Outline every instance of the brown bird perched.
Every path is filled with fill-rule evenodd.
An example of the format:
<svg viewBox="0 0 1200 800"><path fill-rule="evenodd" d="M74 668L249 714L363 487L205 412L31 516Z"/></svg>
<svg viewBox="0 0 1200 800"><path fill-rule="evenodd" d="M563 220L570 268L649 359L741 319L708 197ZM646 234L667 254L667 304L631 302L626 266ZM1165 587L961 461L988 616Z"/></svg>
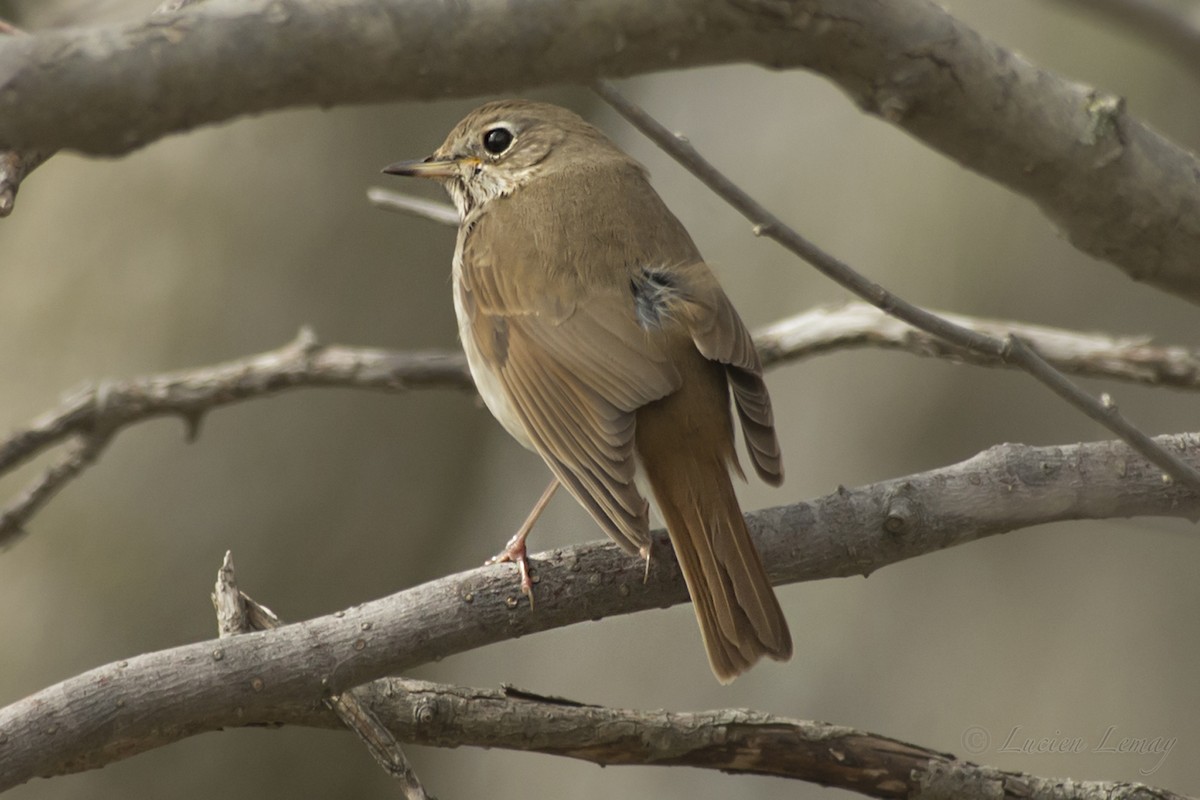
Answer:
<svg viewBox="0 0 1200 800"><path fill-rule="evenodd" d="M651 187L644 169L573 112L548 104L514 100L485 104L460 122L431 157L386 166L385 173L436 179L446 187L459 212L460 224L453 262L454 305L470 370L485 404L511 435L542 457L556 478L498 560L514 560L521 568L523 591L531 591L523 539L560 482L624 550L649 557L648 503L638 489L638 478L650 485L692 598L713 672L727 683L765 655L784 661L793 654L789 629L739 508L728 469L741 473L734 446L730 390L755 472L771 486L782 483L781 460L770 401L751 336L684 228Z"/></svg>

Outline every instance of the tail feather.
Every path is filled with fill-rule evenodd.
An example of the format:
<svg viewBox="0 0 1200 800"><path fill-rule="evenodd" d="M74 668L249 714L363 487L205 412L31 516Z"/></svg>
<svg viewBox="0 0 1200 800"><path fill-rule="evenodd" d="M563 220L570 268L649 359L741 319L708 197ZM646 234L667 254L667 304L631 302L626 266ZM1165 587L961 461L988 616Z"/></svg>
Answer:
<svg viewBox="0 0 1200 800"><path fill-rule="evenodd" d="M791 657L792 645L789 630L759 555L751 539L735 495L726 464L718 457L696 460L695 455L674 448L649 461L643 457L643 465L666 525L693 603L713 672L721 682L728 683L765 655L780 661Z"/></svg>

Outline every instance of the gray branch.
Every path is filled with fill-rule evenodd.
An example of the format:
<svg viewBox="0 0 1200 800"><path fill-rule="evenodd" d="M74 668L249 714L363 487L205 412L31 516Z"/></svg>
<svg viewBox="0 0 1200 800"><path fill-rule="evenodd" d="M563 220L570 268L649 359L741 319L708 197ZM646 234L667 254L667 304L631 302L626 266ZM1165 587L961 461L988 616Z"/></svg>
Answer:
<svg viewBox="0 0 1200 800"><path fill-rule="evenodd" d="M384 768L402 781L406 797L419 800L428 798L400 749L399 740L430 746L500 748L574 758L601 765L685 766L801 780L881 798L932 796L988 797L1018 793L1027 800L1111 800L1115 798L1185 799L1173 793L1138 784L1064 781L994 769L960 760L951 755L884 736L822 722L798 720L749 710L731 709L689 713L608 708L505 686L497 691L385 677L323 701L337 720L308 704L294 703L276 723L317 727L349 727L361 738ZM221 635L277 628L281 623L275 615L236 588L231 554L227 552L219 574L214 598Z"/></svg>
<svg viewBox="0 0 1200 800"><path fill-rule="evenodd" d="M0 217L7 217L13 210L16 196L22 182L27 175L47 160L54 153L34 151L24 152L8 150L0 152ZM26 33L0 18L0 36L24 36Z"/></svg>
<svg viewBox="0 0 1200 800"><path fill-rule="evenodd" d="M98 429L114 431L130 424L162 416L180 416L188 426L190 438L197 435L204 413L248 399L268 397L290 389L323 387L367 389L400 393L415 388L474 388L462 353L446 351L399 351L320 344L311 330L304 328L293 342L271 351L217 365L121 381L104 381L75 390L60 406L44 414L0 442L0 473L8 471L40 452L75 435L88 434Z"/></svg>
<svg viewBox="0 0 1200 800"><path fill-rule="evenodd" d="M47 160L51 154L37 151L22 152L9 150L0 152L0 217L8 217L14 208L16 195L22 182L27 175Z"/></svg>
<svg viewBox="0 0 1200 800"><path fill-rule="evenodd" d="M1195 390L1200 388L1200 352L1186 347L1154 344L1148 337L1115 337L1100 333L1087 333L1008 320L978 318L934 309L928 311L962 328L997 338L1013 335L1034 345L1039 353L1060 371L1085 377L1114 379L1145 385ZM835 306L818 307L757 330L755 341L764 364L773 366L840 350L856 348L876 348L902 351L917 355L993 367L1012 366L981 352L955 346L864 303L853 302Z"/></svg>
<svg viewBox="0 0 1200 800"><path fill-rule="evenodd" d="M0 710L0 791L41 775L55 775L92 768L208 730L282 720L302 706L316 706L328 695L456 653L566 625L686 602L687 592L673 557L654 559L645 578L645 563L605 541L545 552L532 558L540 598L535 612L523 602L512 570L505 565L476 568L308 622L145 654L86 672ZM1059 447L998 446L959 464L749 515L752 533L776 584L871 573L883 566L995 534L1060 520L1144 516L1198 518L1200 498L1169 481L1122 442L1102 442ZM1183 433L1158 440L1193 464L1200 463L1200 436ZM654 541L659 553L671 552L661 530Z"/></svg>
<svg viewBox="0 0 1200 800"><path fill-rule="evenodd" d="M1200 165L1192 155L1158 135L1125 111L1120 98L1049 73L973 31L930 0L670 0L653 3L589 4L539 0L512 14L509 5L471 0L450 4L434 0L348 0L334 4L290 0L247 0L237 3L207 3L139 22L0 39L0 146L47 153L62 147L100 154L122 154L169 133L274 109L515 92L534 86L733 62L815 70L838 84L861 108L906 130L936 150L1036 202L1077 247L1165 291L1200 303L1200 215Z"/></svg>
<svg viewBox="0 0 1200 800"><path fill-rule="evenodd" d="M0 475L54 447L70 441L67 451L0 510L0 546L11 543L24 532L28 523L61 489L94 462L121 429L160 416L179 416L187 424L190 439L196 436L204 414L228 405L300 388L347 388L399 392L417 388L473 388L462 353L446 351L403 352L320 344L307 328L292 342L279 349L214 366L88 386L72 394L61 405L0 440ZM1200 390L1200 353L1182 347L1153 345L1146 338L1120 338L1006 321L981 319L941 312L933 312L962 327L991 336L1015 335L1032 343L1058 370L1079 375L1113 378L1148 385ZM765 365L774 366L846 348L876 347L988 366L1007 366L1002 359L950 344L865 304L855 303L816 309L782 320L760 331L755 338ZM437 208L420 208L420 215L438 214Z"/></svg>
<svg viewBox="0 0 1200 800"><path fill-rule="evenodd" d="M460 220L457 210L452 205L378 187L373 187L367 190L368 200L376 207L399 213L407 214L445 225L457 228Z"/></svg>
<svg viewBox="0 0 1200 800"><path fill-rule="evenodd" d="M399 783L403 798L407 800L431 800L396 739L368 704L376 684L372 683L323 698L323 706L333 712L342 725L354 732L380 766ZM268 608L258 603L238 589L231 551L226 551L212 597L217 614L219 639L256 630L274 630L284 623Z"/></svg>
<svg viewBox="0 0 1200 800"><path fill-rule="evenodd" d="M323 387L349 388L399 392L419 387L473 389L463 354L451 352L400 352L319 344L310 330L302 330L296 340L279 349L219 365L122 381L103 381L72 393L61 405L0 440L0 474L8 472L50 448L71 440L71 448L0 510L0 547L24 533L26 524L63 486L96 460L116 432L132 424L162 416L179 416L187 425L189 441L197 436L204 414L233 403L270 396L289 389Z"/></svg>
<svg viewBox="0 0 1200 800"><path fill-rule="evenodd" d="M445 747L470 746L529 751L574 758L601 765L684 766L803 780L879 798L975 798L1016 797L1033 800L1185 800L1180 794L1138 784L1051 779L981 766L938 751L877 734L821 722L799 720L748 710L730 709L688 713L607 708L508 688L495 690L450 686L403 679L381 679L359 690L370 689L374 697L371 708L389 729L408 742ZM334 719L296 704L295 714L279 722L335 728Z"/></svg>

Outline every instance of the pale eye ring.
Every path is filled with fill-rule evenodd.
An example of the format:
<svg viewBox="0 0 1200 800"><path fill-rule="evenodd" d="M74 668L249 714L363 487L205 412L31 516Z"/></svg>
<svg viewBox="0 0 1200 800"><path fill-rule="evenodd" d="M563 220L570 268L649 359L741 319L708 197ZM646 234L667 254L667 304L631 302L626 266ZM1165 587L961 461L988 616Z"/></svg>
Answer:
<svg viewBox="0 0 1200 800"><path fill-rule="evenodd" d="M501 125L488 129L483 135L482 144L485 151L494 156L500 156L509 149L515 140L515 136L509 128Z"/></svg>

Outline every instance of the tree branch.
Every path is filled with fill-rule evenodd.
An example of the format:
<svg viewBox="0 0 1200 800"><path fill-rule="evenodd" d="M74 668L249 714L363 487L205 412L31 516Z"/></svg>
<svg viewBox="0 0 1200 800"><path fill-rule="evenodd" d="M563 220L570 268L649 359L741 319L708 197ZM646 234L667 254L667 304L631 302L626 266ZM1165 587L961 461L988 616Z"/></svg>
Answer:
<svg viewBox="0 0 1200 800"><path fill-rule="evenodd" d="M290 389L324 387L367 389L401 393L415 388L474 388L462 353L446 351L392 351L319 344L313 331L304 327L294 341L276 350L212 366L121 381L106 381L77 390L57 408L42 415L0 443L0 473L9 470L47 448L77 434L89 433L98 428L114 431L133 423L163 416L180 416L187 424L190 439L196 436L205 413L242 400L271 396Z"/></svg>
<svg viewBox="0 0 1200 800"><path fill-rule="evenodd" d="M15 205L15 198L21 184L27 175L47 160L53 154L37 151L17 151L9 150L0 152L0 218L9 216Z"/></svg>
<svg viewBox="0 0 1200 800"><path fill-rule="evenodd" d="M43 163L52 155L54 151L27 151L5 150L0 152L0 218L9 216L14 208L16 195L22 182L27 175ZM0 20L0 36L25 36L25 32L4 20Z"/></svg>
<svg viewBox="0 0 1200 800"><path fill-rule="evenodd" d="M896 124L935 150L1035 201L1078 248L1164 290L1200 303L1200 217L1189 210L1200 207L1200 166L1194 157L1127 114L1119 98L1046 72L967 27L930 0L686 0L592 4L540 0L516 15L505 5L472 0L450 5L434 0L347 0L331 5L301 0L249 0L236 4L207 4L139 22L88 29L63 30L0 40L0 144L27 150L75 149L98 154L122 154L171 132L286 107L471 96L543 85L731 62L816 70L838 84L863 110Z"/></svg>
<svg viewBox="0 0 1200 800"><path fill-rule="evenodd" d="M340 723L353 732L364 744L373 758L387 773L399 782L404 800L430 800L399 743L367 703L373 696L371 683L323 699L323 706L333 712ZM256 602L238 589L231 551L227 551L220 569L212 598L217 613L219 637L223 638L256 630L273 630L284 624L270 609ZM171 0L171 2L186 2L186 0Z"/></svg>
<svg viewBox="0 0 1200 800"><path fill-rule="evenodd" d="M432 221L440 224L457 227L460 220L457 210L450 204L426 199L379 187L372 187L367 190L368 200L377 207L391 211L408 214Z"/></svg>
<svg viewBox="0 0 1200 800"><path fill-rule="evenodd" d="M1120 414L1118 408L1106 394L1100 402L1073 384L1034 350L1012 333L1000 338L957 325L894 294L803 237L755 200L709 162L681 134L673 134L641 108L624 97L607 81L598 81L592 88L620 114L752 223L755 235L768 237L807 262L825 276L889 314L957 346L991 356L1021 368L1077 409L1127 442L1171 477L1200 494L1200 472L1157 443Z"/></svg>
<svg viewBox="0 0 1200 800"><path fill-rule="evenodd" d="M97 459L114 435L127 426L161 416L180 416L188 426L190 438L196 436L203 414L230 404L270 396L290 389L332 387L402 392L417 388L473 389L462 353L447 351L408 352L318 344L310 331L303 330L297 340L277 350L218 365L121 381L105 381L75 393L59 406L0 441L0 474L10 471L51 448L72 440L71 448L0 511L0 546L11 543L22 534L30 519L71 480ZM1153 346L1145 338L1115 338L1048 327L935 312L957 325L994 337L1012 333L1034 344L1045 358L1064 372L1183 389L1200 390L1200 354L1178 346ZM997 357L958 347L859 302L841 306L819 308L784 319L760 331L756 339L764 365L770 367L846 348L878 347L987 366L1010 366Z"/></svg>
<svg viewBox="0 0 1200 800"><path fill-rule="evenodd" d="M29 484L6 506L0 509L0 548L10 545L25 533L27 522L71 481L96 461L111 440L111 430L103 433L86 433L78 435L64 453L36 479Z"/></svg>
<svg viewBox="0 0 1200 800"><path fill-rule="evenodd" d="M300 706L315 705L328 695L451 654L569 624L686 602L687 592L673 557L654 559L644 580L645 564L606 541L546 552L533 558L540 593L536 613L522 603L512 571L503 565L470 570L324 617L268 631L178 647L103 666L46 689L0 710L0 791L35 777L90 769L206 730L280 720ZM843 489L814 501L761 511L748 517L757 546L777 583L866 574L889 564L995 534L1053 521L1153 515L1196 519L1200 514L1200 497L1162 479L1159 471L1119 441L1057 447L997 446L961 464L851 490ZM1200 462L1200 436L1184 433L1159 440L1194 464ZM662 531L656 533L657 552L670 552Z"/></svg>
<svg viewBox="0 0 1200 800"><path fill-rule="evenodd" d="M463 355L451 352L394 352L377 349L319 345L310 329L302 329L296 340L277 350L205 368L163 374L120 382L108 381L79 390L60 405L0 441L0 474L11 470L48 449L70 439L78 439L73 449L22 491L18 498L0 511L0 547L20 535L29 519L64 486L96 458L115 433L128 425L162 416L179 416L187 423L189 440L194 439L206 412L245 400L270 396L289 389L305 387L347 387L397 392L419 387L473 389Z"/></svg>
<svg viewBox="0 0 1200 800"><path fill-rule="evenodd" d="M1098 333L1085 333L1021 322L978 318L930 308L930 312L958 326L996 339L1012 334L1032 344L1042 356L1062 372L1088 377L1115 379L1145 385L1200 390L1200 352L1183 347L1153 345L1147 337L1113 337ZM774 366L844 349L869 347L904 351L916 355L994 367L1013 367L994 356L957 346L906 323L866 303L852 302L840 305L816 308L759 329L754 338L764 365Z"/></svg>
<svg viewBox="0 0 1200 800"><path fill-rule="evenodd" d="M294 704L276 723L317 727L349 727L361 738L384 769L402 781L402 789L411 800L426 800L427 796L400 748L399 740L431 746L500 748L576 758L603 766L616 765L686 766L801 780L881 798L911 797L920 791L962 797L966 786L972 797L988 797L1020 788L1025 800L1064 800L1113 797L1178 798L1175 794L1137 784L1062 781L982 767L947 754L882 736L821 722L795 720L747 710L731 709L694 713L616 709L545 696L507 686L495 691L396 678L381 678L323 701L336 720L310 704ZM222 636L277 628L281 623L273 613L237 589L231 556L227 551L214 594Z"/></svg>
<svg viewBox="0 0 1200 800"><path fill-rule="evenodd" d="M470 746L528 751L580 759L603 766L618 765L685 766L796 779L880 798L939 797L971 798L1018 797L1028 800L1115 800L1121 798L1183 800L1183 796L1139 784L1076 781L1045 778L981 766L944 753L876 734L821 722L797 720L754 711L731 709L689 713L614 709L534 694L508 687L496 691L390 678L368 684L373 696L371 708L391 731L406 742L445 747ZM328 715L297 707L295 714L279 722L324 727L337 725Z"/></svg>

